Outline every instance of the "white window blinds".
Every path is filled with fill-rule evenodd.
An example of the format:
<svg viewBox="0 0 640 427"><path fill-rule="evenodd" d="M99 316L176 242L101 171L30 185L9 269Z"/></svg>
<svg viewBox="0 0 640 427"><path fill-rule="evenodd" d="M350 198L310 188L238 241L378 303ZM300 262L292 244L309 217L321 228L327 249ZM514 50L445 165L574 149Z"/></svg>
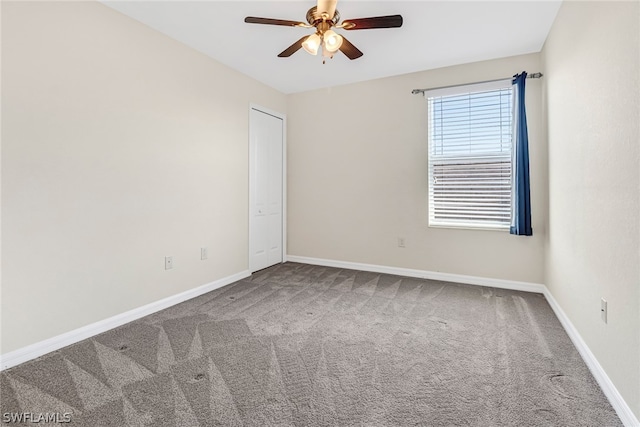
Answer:
<svg viewBox="0 0 640 427"><path fill-rule="evenodd" d="M510 80L488 86L467 86L424 94L428 97L429 125L429 226L488 228L508 229L510 224L511 205L512 147L512 92Z"/></svg>

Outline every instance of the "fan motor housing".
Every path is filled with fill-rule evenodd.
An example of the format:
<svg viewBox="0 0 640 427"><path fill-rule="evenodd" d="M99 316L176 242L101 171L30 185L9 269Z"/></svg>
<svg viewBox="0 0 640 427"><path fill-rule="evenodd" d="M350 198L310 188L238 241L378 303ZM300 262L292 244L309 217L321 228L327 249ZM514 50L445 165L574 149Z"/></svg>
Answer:
<svg viewBox="0 0 640 427"><path fill-rule="evenodd" d="M306 17L307 20L310 25L316 26L323 21L323 14L317 12L317 5L308 10ZM334 15L332 19L326 19L326 21L330 27L336 26L340 19L340 14L336 8Z"/></svg>

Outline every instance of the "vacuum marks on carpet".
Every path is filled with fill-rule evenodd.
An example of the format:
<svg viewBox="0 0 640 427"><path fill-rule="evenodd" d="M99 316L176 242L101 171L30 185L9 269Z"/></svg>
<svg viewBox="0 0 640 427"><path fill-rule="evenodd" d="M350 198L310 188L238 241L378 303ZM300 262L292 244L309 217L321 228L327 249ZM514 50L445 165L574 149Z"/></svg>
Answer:
<svg viewBox="0 0 640 427"><path fill-rule="evenodd" d="M248 278L0 373L1 413L70 413L74 425L87 426L332 426L475 425L479 426L526 425L622 425L542 295L342 269L288 263L260 271Z"/></svg>

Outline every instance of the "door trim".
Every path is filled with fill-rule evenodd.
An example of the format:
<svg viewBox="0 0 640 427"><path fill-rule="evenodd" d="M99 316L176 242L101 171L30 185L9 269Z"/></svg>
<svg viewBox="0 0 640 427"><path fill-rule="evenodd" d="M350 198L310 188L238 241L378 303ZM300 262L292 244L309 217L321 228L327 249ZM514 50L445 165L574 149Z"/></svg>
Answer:
<svg viewBox="0 0 640 427"><path fill-rule="evenodd" d="M249 125L247 142L248 146L248 184L249 188L248 195L248 204L247 217L248 235L247 264L249 272L253 274L251 263L251 227L250 225L252 192L251 177L251 143L250 139L251 133L251 111L255 110L272 116L282 120L283 131L282 152L282 240L281 244L282 252L282 262L287 262L287 179L287 121L286 114L270 109L254 103L249 103L249 107L248 111L249 117Z"/></svg>

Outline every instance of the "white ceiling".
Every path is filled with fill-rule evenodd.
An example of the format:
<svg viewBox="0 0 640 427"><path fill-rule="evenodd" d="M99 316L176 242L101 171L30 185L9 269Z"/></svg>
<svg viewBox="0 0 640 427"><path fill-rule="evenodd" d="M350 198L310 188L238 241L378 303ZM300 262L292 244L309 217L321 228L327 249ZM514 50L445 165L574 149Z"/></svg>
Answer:
<svg viewBox="0 0 640 427"><path fill-rule="evenodd" d="M341 52L323 66L321 56L311 56L302 49L287 59L276 55L304 35L313 33L310 29L243 23L244 17L255 16L307 22L305 18L308 9L316 4L314 0L264 1L102 1L107 5L211 57L284 93L292 93L453 65L540 51L562 1L368 1L338 0L338 9L343 19L402 14L405 24L400 28L352 31L338 30L363 52L364 56L351 62Z"/></svg>

